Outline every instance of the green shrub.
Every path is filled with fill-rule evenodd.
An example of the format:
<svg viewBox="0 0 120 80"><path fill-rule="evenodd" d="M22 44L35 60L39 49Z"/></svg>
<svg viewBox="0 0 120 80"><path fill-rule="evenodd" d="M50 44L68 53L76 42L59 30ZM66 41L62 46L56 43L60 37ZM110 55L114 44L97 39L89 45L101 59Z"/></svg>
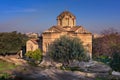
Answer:
<svg viewBox="0 0 120 80"><path fill-rule="evenodd" d="M110 66L111 66L113 70L118 71L120 72L120 53L114 53L113 56L112 60L110 64Z"/></svg>
<svg viewBox="0 0 120 80"><path fill-rule="evenodd" d="M42 53L40 49L36 49L35 51L28 51L25 55L30 58L36 61L41 61L42 59Z"/></svg>
<svg viewBox="0 0 120 80"><path fill-rule="evenodd" d="M109 65L111 61L111 60L112 59L107 56L102 55L104 56L95 57L94 60L105 63L105 64Z"/></svg>
<svg viewBox="0 0 120 80"><path fill-rule="evenodd" d="M68 36L61 36L60 38L55 40L49 47L48 50L48 54L49 52L50 56L54 61L64 63L62 64L67 65L72 62L74 61L72 60L76 60L80 61L84 60L88 60L88 58L86 54L85 53L85 49L83 47L81 40L77 38L73 38Z"/></svg>

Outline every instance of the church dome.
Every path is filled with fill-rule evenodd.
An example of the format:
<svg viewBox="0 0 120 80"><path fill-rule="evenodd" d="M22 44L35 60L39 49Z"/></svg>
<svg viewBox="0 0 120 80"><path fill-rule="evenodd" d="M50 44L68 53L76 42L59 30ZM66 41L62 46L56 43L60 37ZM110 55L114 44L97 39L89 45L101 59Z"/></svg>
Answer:
<svg viewBox="0 0 120 80"><path fill-rule="evenodd" d="M65 11L63 12L59 15L57 17L57 25L60 26L64 27L67 26L71 27L76 26L76 18L73 14L68 11Z"/></svg>
<svg viewBox="0 0 120 80"><path fill-rule="evenodd" d="M68 16L75 19L77 18L70 12L68 11L63 11L58 17L57 15L57 19L60 19L64 17L64 16Z"/></svg>

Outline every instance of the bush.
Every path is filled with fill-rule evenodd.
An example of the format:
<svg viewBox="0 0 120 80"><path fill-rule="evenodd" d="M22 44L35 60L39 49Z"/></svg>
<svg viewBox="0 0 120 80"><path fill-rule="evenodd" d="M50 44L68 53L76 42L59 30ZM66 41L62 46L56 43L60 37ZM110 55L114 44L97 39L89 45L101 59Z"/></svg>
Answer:
<svg viewBox="0 0 120 80"><path fill-rule="evenodd" d="M118 71L120 72L120 53L114 53L113 56L112 60L110 64L110 66L111 66L113 70Z"/></svg>
<svg viewBox="0 0 120 80"><path fill-rule="evenodd" d="M105 63L105 64L109 65L111 61L111 60L112 59L107 56L103 56L105 55L102 56L94 57L94 60Z"/></svg>
<svg viewBox="0 0 120 80"><path fill-rule="evenodd" d="M42 53L40 49L36 49L35 51L28 51L25 55L30 58L36 61L41 61L42 59Z"/></svg>
<svg viewBox="0 0 120 80"><path fill-rule="evenodd" d="M77 38L73 38L68 36L61 36L60 38L55 40L49 47L48 49L48 53L49 53L51 58L55 61L60 62L66 65L67 65L72 62L74 61L72 60L79 60L77 61L86 60L88 59L87 55L85 55L85 49L83 47L81 40Z"/></svg>

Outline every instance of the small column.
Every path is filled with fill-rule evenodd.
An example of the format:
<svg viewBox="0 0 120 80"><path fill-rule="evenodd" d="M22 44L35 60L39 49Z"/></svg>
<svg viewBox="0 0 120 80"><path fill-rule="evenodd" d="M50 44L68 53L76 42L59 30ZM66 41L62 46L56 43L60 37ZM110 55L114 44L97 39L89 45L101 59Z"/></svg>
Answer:
<svg viewBox="0 0 120 80"><path fill-rule="evenodd" d="M60 26L60 21L61 20L57 19L57 25Z"/></svg>

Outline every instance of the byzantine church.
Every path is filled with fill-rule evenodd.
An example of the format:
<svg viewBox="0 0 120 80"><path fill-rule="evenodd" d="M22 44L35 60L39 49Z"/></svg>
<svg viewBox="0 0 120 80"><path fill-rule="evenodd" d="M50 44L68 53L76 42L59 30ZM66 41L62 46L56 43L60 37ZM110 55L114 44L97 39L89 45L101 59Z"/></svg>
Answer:
<svg viewBox="0 0 120 80"><path fill-rule="evenodd" d="M41 48L43 52L44 57L45 56L48 50L48 46L55 40L59 38L64 35L67 35L71 37L76 37L80 39L82 41L83 45L91 59L92 55L92 33L86 30L84 27L80 26L76 26L76 18L72 13L68 11L63 11L65 12L59 13L61 14L57 16L57 25L55 26L50 27L48 30L43 31L43 33L41 35L40 39L31 39L26 42L26 52L31 51L33 51L37 49Z"/></svg>
<svg viewBox="0 0 120 80"><path fill-rule="evenodd" d="M88 31L82 26L76 26L76 18L72 13L68 11L63 11L65 12L59 13L61 14L57 16L57 25L55 26L50 27L48 30L46 30L43 32L41 38L42 36L42 45L41 43L42 47L43 55L46 55L48 48L49 45L56 39L60 38L60 36L65 35L71 36L72 37L76 37L80 39L83 43L84 48L86 49L90 56L92 56L92 33Z"/></svg>

